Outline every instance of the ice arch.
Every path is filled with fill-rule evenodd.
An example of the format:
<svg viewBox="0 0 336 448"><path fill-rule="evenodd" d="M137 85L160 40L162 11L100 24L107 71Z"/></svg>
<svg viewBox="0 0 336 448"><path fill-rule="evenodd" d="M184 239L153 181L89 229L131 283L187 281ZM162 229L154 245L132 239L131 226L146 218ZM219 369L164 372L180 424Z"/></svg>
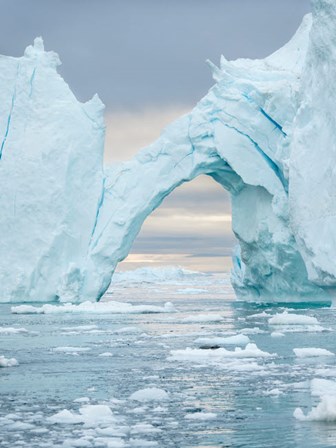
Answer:
<svg viewBox="0 0 336 448"><path fill-rule="evenodd" d="M322 139L323 152L329 150L333 136L334 123L323 109L325 103L335 104L334 94L326 88L333 74L333 58L328 58L328 49L333 52L336 6L331 0L314 0L314 23L311 29L311 17L307 15L295 36L285 47L263 60L238 60L229 62L222 58L219 68L212 66L216 84L191 112L165 129L158 141L142 151L132 160L104 170L102 162L104 134L103 106L97 96L83 104L78 102L56 70L59 60L56 54L44 51L42 39L27 48L22 58L0 57L0 301L70 301L99 300L109 286L116 264L126 256L144 220L175 187L202 174L207 174L229 191L232 197L233 229L241 246L234 257L233 284L238 294L256 300L278 301L320 299L336 284L336 267L332 262L336 244L327 245L334 239L334 208L328 199L334 197L333 174L324 179L325 169L311 171L311 165L323 166L316 139L321 111L325 114L324 131L328 144ZM305 192L311 190L315 201L322 187L327 200L321 209L328 219L320 221L315 205L305 198ZM316 244L316 230L321 225L324 244ZM332 97L320 105L319 98L325 98L327 92ZM305 163L308 148L311 164Z"/></svg>
<svg viewBox="0 0 336 448"><path fill-rule="evenodd" d="M88 285L87 299L99 290L105 292L117 263L126 257L134 240L147 216L158 207L167 195L184 182L190 181L201 174L209 175L232 195L233 229L240 243L243 257L238 251L234 258L233 282L237 292L255 299L273 300L275 293L278 300L287 300L293 296L312 293L314 288L307 280L304 264L296 248L294 239L288 228L286 205L286 184L275 164L259 147L258 143L246 134L243 124L228 125L220 111L214 111L207 102L207 115L200 120L200 113L197 109L203 107L202 101L193 113L181 118L165 130L160 139L149 148L144 150L133 160L120 165L107 173L103 198L90 248L90 263L86 269L84 288ZM260 110L257 117L259 133L262 128L270 129L274 139L284 139L285 135ZM242 99L240 107L246 110L253 109L246 114L256 114L256 105L247 99ZM286 259L286 266L280 262ZM265 136L260 132L260 140Z"/></svg>
<svg viewBox="0 0 336 448"><path fill-rule="evenodd" d="M241 245L234 257L233 284L238 294L257 300L282 301L292 300L303 295L316 298L324 295L324 291L309 281L306 269L289 224L288 207L288 179L286 162L289 152L289 133L296 111L295 99L306 49L307 34L310 28L310 18L306 17L300 29L289 44L268 58L260 61L240 60L228 63L223 57L220 68L212 67L217 83L190 113L167 127L158 141L142 151L132 160L107 171L105 181L104 193L89 251L90 256L86 268L81 296L88 298L104 292L108 286L117 263L126 257L135 238L147 216L157 207L167 195L183 182L189 181L201 174L207 174L229 191L232 198L233 230Z"/></svg>

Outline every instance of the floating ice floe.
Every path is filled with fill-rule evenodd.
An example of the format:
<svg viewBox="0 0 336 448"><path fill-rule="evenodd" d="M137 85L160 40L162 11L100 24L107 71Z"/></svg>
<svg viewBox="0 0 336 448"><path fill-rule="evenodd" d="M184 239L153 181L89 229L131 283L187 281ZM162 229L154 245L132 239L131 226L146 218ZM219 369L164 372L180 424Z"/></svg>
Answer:
<svg viewBox="0 0 336 448"><path fill-rule="evenodd" d="M248 343L244 349L237 347L232 351L227 350L224 348L220 348L213 350L196 349L188 348L180 350L172 350L168 359L170 361L187 361L192 362L201 363L209 361L219 361L228 359L251 358L269 358L278 356L273 352L272 354L259 349L256 344Z"/></svg>
<svg viewBox="0 0 336 448"><path fill-rule="evenodd" d="M17 360L14 358L7 358L1 355L0 358L0 368L4 367L8 367L17 366L19 364Z"/></svg>
<svg viewBox="0 0 336 448"><path fill-rule="evenodd" d="M205 420L212 420L217 418L217 414L216 413L206 412L200 411L202 412L196 412L187 414L184 418L190 420L204 421Z"/></svg>
<svg viewBox="0 0 336 448"><path fill-rule="evenodd" d="M20 305L11 307L11 312L14 314L50 314L73 313L111 314L135 314L168 313L173 313L177 310L171 302L166 302L164 306L148 305L133 305L129 303L112 301L106 302L91 302L87 301L79 304L66 303L62 305L56 305L46 304L40 307L36 307L31 305Z"/></svg>
<svg viewBox="0 0 336 448"><path fill-rule="evenodd" d="M162 430L160 428L156 427L149 423L145 422L141 422L134 425L131 429L131 434L142 434L155 433L162 432Z"/></svg>
<svg viewBox="0 0 336 448"><path fill-rule="evenodd" d="M313 348L294 348L293 350L295 354L298 358L316 357L325 356L335 356L335 354L325 349L321 348L317 348L311 347Z"/></svg>
<svg viewBox="0 0 336 448"><path fill-rule="evenodd" d="M52 349L52 351L57 352L68 353L72 354L80 352L86 352L91 350L91 348L85 347L76 347L68 346L65 346L61 347L57 347Z"/></svg>
<svg viewBox="0 0 336 448"><path fill-rule="evenodd" d="M276 314L267 321L271 325L319 325L319 322L315 317L297 314L292 313L288 313L287 311L282 312L284 313L280 313Z"/></svg>
<svg viewBox="0 0 336 448"><path fill-rule="evenodd" d="M303 412L301 408L296 408L293 414L295 418L301 421L317 421L332 422L336 422L336 396L330 396L326 395L321 398L320 403L315 407L313 407L311 411L306 415Z"/></svg>
<svg viewBox="0 0 336 448"><path fill-rule="evenodd" d="M281 332L275 331L271 333L271 337L274 338L280 338L285 336L285 334Z"/></svg>
<svg viewBox="0 0 336 448"><path fill-rule="evenodd" d="M65 409L47 418L47 421L54 424L74 424L83 423L86 428L94 427L98 426L102 424L116 424L116 419L111 410L109 406L105 405L85 405L79 409L79 414Z"/></svg>
<svg viewBox="0 0 336 448"><path fill-rule="evenodd" d="M113 357L113 353L109 352L104 352L98 355L100 357Z"/></svg>
<svg viewBox="0 0 336 448"><path fill-rule="evenodd" d="M24 333L28 333L28 330L24 328L12 327L0 327L0 335L7 334L13 334Z"/></svg>
<svg viewBox="0 0 336 448"><path fill-rule="evenodd" d="M201 337L195 340L195 344L197 344L200 348L204 349L208 348L219 347L227 345L246 346L250 341L249 337L245 335L241 334L225 337Z"/></svg>
<svg viewBox="0 0 336 448"><path fill-rule="evenodd" d="M273 315L268 321L268 325L276 327L281 328L281 332L289 333L302 332L321 332L326 330L319 322L315 317L311 316L304 315L292 313L288 313L287 311Z"/></svg>
<svg viewBox="0 0 336 448"><path fill-rule="evenodd" d="M266 390L264 393L265 395L270 396L278 397L280 395L284 393L278 388L274 388L270 390Z"/></svg>
<svg viewBox="0 0 336 448"><path fill-rule="evenodd" d="M133 393L129 398L132 400L142 402L160 401L164 401L169 400L169 395L165 390L153 387L149 388L147 388L139 390Z"/></svg>
<svg viewBox="0 0 336 448"><path fill-rule="evenodd" d="M320 403L315 407L306 415L303 412L301 408L296 408L293 415L297 419L303 421L315 421L336 422L336 382L320 378L314 378L310 383L310 391L312 396L320 397Z"/></svg>

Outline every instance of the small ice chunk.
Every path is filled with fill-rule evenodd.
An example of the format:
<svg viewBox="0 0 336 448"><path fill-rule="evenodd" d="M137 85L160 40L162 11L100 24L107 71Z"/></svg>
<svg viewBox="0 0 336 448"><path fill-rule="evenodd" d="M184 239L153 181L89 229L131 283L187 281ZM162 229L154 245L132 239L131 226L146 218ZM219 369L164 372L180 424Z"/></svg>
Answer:
<svg viewBox="0 0 336 448"><path fill-rule="evenodd" d="M113 353L109 352L106 352L99 354L99 357L113 357Z"/></svg>
<svg viewBox="0 0 336 448"><path fill-rule="evenodd" d="M109 406L99 404L101 405L86 405L80 408L79 411L81 415L82 420L86 427L94 427L101 424L106 424L115 423L116 420Z"/></svg>
<svg viewBox="0 0 336 448"><path fill-rule="evenodd" d="M189 348L184 349L180 350L172 350L168 359L170 361L189 361L199 363L206 361L219 361L231 358L261 358L276 357L276 354L272 354L263 351L258 348L256 344L248 343L245 349L239 348L241 347L236 347L234 351L230 351L223 348L212 350L195 349Z"/></svg>
<svg viewBox="0 0 336 448"><path fill-rule="evenodd" d="M281 332L275 331L271 333L271 337L274 338L280 338L285 336L285 334Z"/></svg>
<svg viewBox="0 0 336 448"><path fill-rule="evenodd" d="M301 408L296 408L293 414L295 418L301 421L317 421L332 422L336 422L336 396L330 396L326 395L322 397L320 402L317 406L312 408L312 410L305 416Z"/></svg>
<svg viewBox="0 0 336 448"><path fill-rule="evenodd" d="M321 348L317 348L311 347L313 348L294 348L293 350L295 354L298 358L314 357L325 356L335 356L335 354L325 349Z"/></svg>
<svg viewBox="0 0 336 448"><path fill-rule="evenodd" d="M83 403L85 403L90 402L90 398L88 397L82 397L75 399L74 402Z"/></svg>
<svg viewBox="0 0 336 448"><path fill-rule="evenodd" d="M146 422L142 422L134 425L131 429L131 434L137 434L156 433L161 432L162 430L158 428L153 426L152 424Z"/></svg>
<svg viewBox="0 0 336 448"><path fill-rule="evenodd" d="M139 390L133 393L130 397L131 400L142 402L159 401L165 401L169 399L169 395L168 394L165 390L152 387L154 388L147 388Z"/></svg>
<svg viewBox="0 0 336 448"><path fill-rule="evenodd" d="M317 325L320 323L319 322L315 317L297 314L292 313L288 313L287 311L282 312L284 313L280 313L276 314L267 321L271 325Z"/></svg>
<svg viewBox="0 0 336 448"><path fill-rule="evenodd" d="M116 423L116 420L110 408L106 405L85 405L79 409L79 415L66 409L63 410L47 418L50 423L57 424L74 424L83 423L85 427L92 428L102 424L107 425Z"/></svg>
<svg viewBox="0 0 336 448"><path fill-rule="evenodd" d="M248 336L241 334L225 337L202 337L195 340L195 342L199 347L204 349L209 348L218 348L222 346L228 345L245 346L251 341Z"/></svg>
<svg viewBox="0 0 336 448"><path fill-rule="evenodd" d="M197 412L188 414L183 418L190 420L197 420L201 421L208 420L212 420L217 418L217 413L205 412L201 411L203 412Z"/></svg>
<svg viewBox="0 0 336 448"><path fill-rule="evenodd" d="M10 327L9 327L3 326L5 327L0 327L0 334L13 334L24 333L28 333L28 330L24 328Z"/></svg>
<svg viewBox="0 0 336 448"><path fill-rule="evenodd" d="M79 415L75 414L70 411L66 409L65 409L47 418L47 420L51 423L56 424L72 424L81 423L82 421L81 417Z"/></svg>
<svg viewBox="0 0 336 448"><path fill-rule="evenodd" d="M40 307L35 307L31 305L20 305L11 307L11 312L14 314L48 314L71 313L113 314L140 314L163 313L173 313L177 310L171 302L164 303L164 306L150 305L135 305L125 302L105 301L107 302L91 302L87 301L79 304L65 303L62 305L56 305L46 304Z"/></svg>
<svg viewBox="0 0 336 448"><path fill-rule="evenodd" d="M17 366L19 364L17 360L14 358L7 358L1 355L0 358L0 368L4 367L8 367Z"/></svg>
<svg viewBox="0 0 336 448"><path fill-rule="evenodd" d="M274 396L278 396L282 394L283 393L280 389L276 388L273 388L273 389L265 391L264 393L265 395Z"/></svg>

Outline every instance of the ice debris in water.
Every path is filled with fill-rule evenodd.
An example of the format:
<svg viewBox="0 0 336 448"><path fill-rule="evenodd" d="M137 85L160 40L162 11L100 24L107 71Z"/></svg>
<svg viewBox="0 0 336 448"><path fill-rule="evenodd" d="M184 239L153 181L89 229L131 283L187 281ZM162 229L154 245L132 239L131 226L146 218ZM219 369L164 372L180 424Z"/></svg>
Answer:
<svg viewBox="0 0 336 448"><path fill-rule="evenodd" d="M205 412L201 411L203 412L195 412L187 414L184 418L190 420L202 421L205 420L212 420L217 418L217 413Z"/></svg>
<svg viewBox="0 0 336 448"><path fill-rule="evenodd" d="M284 311L283 313L276 314L267 321L271 325L317 325L319 324L318 320L314 317L310 316L296 314L292 313L288 313L288 311Z"/></svg>
<svg viewBox="0 0 336 448"><path fill-rule="evenodd" d="M320 332L327 331L324 327L320 325L318 320L314 317L305 315L292 313L288 313L288 311L285 311L282 313L275 314L275 315L268 319L268 324L279 329L284 333L307 332Z"/></svg>
<svg viewBox="0 0 336 448"><path fill-rule="evenodd" d="M220 361L228 359L251 358L269 358L278 356L274 352L273 354L263 351L258 348L256 344L250 343L246 345L245 349L238 347L235 348L234 351L230 351L224 348L220 348L212 350L196 349L189 348L178 350L172 350L168 359L170 361L187 361L199 363L203 363L205 361Z"/></svg>
<svg viewBox="0 0 336 448"><path fill-rule="evenodd" d="M72 354L80 352L86 352L91 350L91 348L85 347L79 347L65 346L61 346L59 347L58 347L51 349L55 352L67 353Z"/></svg>
<svg viewBox="0 0 336 448"><path fill-rule="evenodd" d="M320 378L314 378L310 383L310 391L312 396L320 397L320 401L317 406L312 408L306 416L301 408L296 408L293 415L299 420L304 421L315 421L336 422L336 382Z"/></svg>
<svg viewBox="0 0 336 448"><path fill-rule="evenodd" d="M316 357L325 356L335 356L335 354L323 348L317 348L311 347L313 348L294 348L293 350L295 354L298 358Z"/></svg>
<svg viewBox="0 0 336 448"><path fill-rule="evenodd" d="M3 367L9 367L16 366L18 365L18 361L14 358L6 358L5 356L1 355L0 356L0 368Z"/></svg>
<svg viewBox="0 0 336 448"><path fill-rule="evenodd" d="M12 327L0 327L0 334L13 334L24 333L28 333L28 330L24 328Z"/></svg>
<svg viewBox="0 0 336 448"><path fill-rule="evenodd" d="M149 388L147 388L139 390L133 393L129 398L133 400L141 402L160 401L164 401L169 400L169 395L165 390L153 387Z"/></svg>
<svg viewBox="0 0 336 448"><path fill-rule="evenodd" d="M303 421L319 421L332 422L336 422L336 396L330 396L324 395L321 399L320 403L315 407L313 407L311 411L306 415L303 412L301 408L296 408L293 415L297 419Z"/></svg>
<svg viewBox="0 0 336 448"><path fill-rule="evenodd" d="M14 314L43 314L74 313L113 314L129 314L173 313L177 310L171 302L166 302L163 307L154 305L133 305L129 303L112 301L106 302L91 302L87 301L79 304L66 303L62 305L55 305L47 304L37 307L30 305L20 305L11 307L11 312Z"/></svg>
<svg viewBox="0 0 336 448"><path fill-rule="evenodd" d="M241 334L225 337L201 337L196 339L195 342L200 348L204 349L209 348L220 347L224 345L229 345L246 346L250 341L248 336Z"/></svg>

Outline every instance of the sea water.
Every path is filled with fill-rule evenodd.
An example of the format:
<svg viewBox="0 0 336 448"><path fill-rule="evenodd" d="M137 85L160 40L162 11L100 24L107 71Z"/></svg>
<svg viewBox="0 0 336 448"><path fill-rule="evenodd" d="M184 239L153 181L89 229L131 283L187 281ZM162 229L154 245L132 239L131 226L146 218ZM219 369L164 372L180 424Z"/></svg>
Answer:
<svg viewBox="0 0 336 448"><path fill-rule="evenodd" d="M57 312L52 308L42 315L31 309L31 314L14 314L10 305L0 305L0 356L17 359L18 366L0 368L0 445L6 447L162 447L197 448L216 447L336 447L336 423L332 413L335 409L333 400L327 410L329 417L309 418L311 410L319 404L325 395L336 396L336 327L335 310L330 307L286 307L264 306L236 301L227 275L196 275L183 278L142 282L119 282L108 293L103 302L129 303L134 306L107 309L103 311ZM296 419L293 414L298 407L308 420ZM300 357L292 350L309 348ZM313 352L313 348L325 349L329 352Z"/></svg>

